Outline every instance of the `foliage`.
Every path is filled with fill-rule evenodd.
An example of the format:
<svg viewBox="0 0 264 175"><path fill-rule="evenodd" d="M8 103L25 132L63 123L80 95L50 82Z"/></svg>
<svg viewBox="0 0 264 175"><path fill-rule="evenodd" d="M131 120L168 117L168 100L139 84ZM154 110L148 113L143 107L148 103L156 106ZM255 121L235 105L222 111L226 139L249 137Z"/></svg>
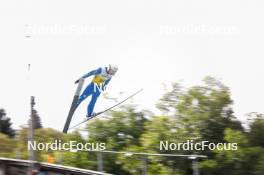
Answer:
<svg viewBox="0 0 264 175"><path fill-rule="evenodd" d="M10 118L6 116L6 113L4 109L0 109L0 133L2 133L8 135L9 137L13 137L15 135L15 131L11 128L11 124L12 125L10 121Z"/></svg>
<svg viewBox="0 0 264 175"><path fill-rule="evenodd" d="M37 110L34 109L33 112L33 125L34 129L38 129L42 128L41 119L37 111Z"/></svg>
<svg viewBox="0 0 264 175"><path fill-rule="evenodd" d="M211 77L205 77L203 84L186 88L177 83L173 83L171 89L166 92L157 103L157 107L164 113L158 116L152 115L143 110L138 110L136 106L128 105L120 107L118 111L113 111L89 122L86 127L86 131L81 133L77 131L68 134L64 134L51 128L42 128L35 130L35 140L38 142L52 142L55 140L61 140L64 142L75 141L83 143L106 143L106 150L129 152L132 154L118 154L102 153L103 159L104 171L113 174L120 174L135 175L142 174L144 162L147 162L147 175L188 175L193 173L192 166L192 160L180 157L152 156L147 156L133 154L142 152L149 153L174 154L204 154L209 157L206 159L199 159L199 167L201 175L219 175L223 174L234 175L264 175L264 119L262 114L259 114L251 120L248 131L244 129L241 123L236 117L233 112L231 94L229 88L225 86L222 82ZM97 152L78 151L78 152L46 150L36 152L37 160L45 162L47 155L52 155L55 159L55 163L95 170L97 170ZM237 150L206 150L202 151L186 150L168 150L160 149L160 141L166 141L169 143L182 143L188 140L193 140L194 143L202 141L209 141L213 143L237 143ZM28 159L27 140L27 128L21 128L16 138L12 139L4 135L0 135L0 154L7 157L15 157L19 151L21 159Z"/></svg>

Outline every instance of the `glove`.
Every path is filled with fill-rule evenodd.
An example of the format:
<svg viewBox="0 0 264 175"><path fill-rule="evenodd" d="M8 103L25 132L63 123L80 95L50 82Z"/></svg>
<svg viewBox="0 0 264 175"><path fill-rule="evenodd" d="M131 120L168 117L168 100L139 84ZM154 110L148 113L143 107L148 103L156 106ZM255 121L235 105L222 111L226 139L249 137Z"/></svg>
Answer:
<svg viewBox="0 0 264 175"><path fill-rule="evenodd" d="M75 84L78 84L80 80L79 79L75 81Z"/></svg>

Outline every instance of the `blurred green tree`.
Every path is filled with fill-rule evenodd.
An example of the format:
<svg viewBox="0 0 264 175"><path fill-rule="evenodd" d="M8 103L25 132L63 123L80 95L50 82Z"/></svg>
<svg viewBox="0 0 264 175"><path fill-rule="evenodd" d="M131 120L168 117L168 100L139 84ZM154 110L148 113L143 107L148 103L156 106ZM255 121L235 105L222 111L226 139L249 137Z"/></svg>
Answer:
<svg viewBox="0 0 264 175"><path fill-rule="evenodd" d="M264 147L264 115L262 114L258 114L253 120L252 122L251 120L250 127L249 136L250 142L252 146L257 146Z"/></svg>
<svg viewBox="0 0 264 175"><path fill-rule="evenodd" d="M33 118L32 116L33 120L33 123L34 129L38 129L42 128L41 118L40 117L37 110L34 109L33 112Z"/></svg>
<svg viewBox="0 0 264 175"><path fill-rule="evenodd" d="M0 133L2 133L8 135L10 137L14 137L15 133L16 132L12 129L11 125L12 125L10 120L11 120L10 118L6 116L6 113L4 109L0 109Z"/></svg>
<svg viewBox="0 0 264 175"><path fill-rule="evenodd" d="M250 147L250 143L249 139L246 134L240 131L236 131L228 128L225 131L225 141L228 143L238 143L238 150L216 150L214 151L216 155L213 159L206 160L201 163L200 166L204 175L209 175L213 174L218 175L222 175L224 171L224 173L230 175L262 175L264 172L264 166L263 162L264 158L264 147Z"/></svg>
<svg viewBox="0 0 264 175"><path fill-rule="evenodd" d="M157 105L157 107L163 111L175 111L172 115L181 126L184 127L189 136L196 139L205 140L216 143L224 141L224 131L226 127L238 130L243 130L241 123L237 120L233 114L232 105L233 101L231 100L230 93L229 89L221 82L211 77L206 77L203 81L205 85L198 86L194 86L185 90L177 84L174 83L171 91L165 93L162 97Z"/></svg>
<svg viewBox="0 0 264 175"><path fill-rule="evenodd" d="M144 112L137 112L134 106L127 105L121 107L119 111L111 112L106 115L110 117L109 119L94 120L96 121L87 124L87 129L89 134L88 139L89 142L99 142L106 143L106 150L122 151L126 151L128 147L133 146L141 146L140 138L144 131L145 121L146 123L147 119ZM121 161L118 161L118 155L108 154L104 154L104 166L105 171L110 173L117 174L129 174L129 172L122 168L123 165Z"/></svg>
<svg viewBox="0 0 264 175"><path fill-rule="evenodd" d="M15 152L15 141L8 136L9 135L1 134L0 132L0 157L13 157Z"/></svg>

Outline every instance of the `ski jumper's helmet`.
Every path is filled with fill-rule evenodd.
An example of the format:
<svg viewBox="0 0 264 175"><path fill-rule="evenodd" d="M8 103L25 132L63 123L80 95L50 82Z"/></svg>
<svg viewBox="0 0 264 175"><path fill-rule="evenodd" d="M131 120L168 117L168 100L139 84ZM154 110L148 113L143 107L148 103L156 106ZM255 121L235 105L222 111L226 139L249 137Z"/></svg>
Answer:
<svg viewBox="0 0 264 175"><path fill-rule="evenodd" d="M117 72L118 68L116 65L110 64L109 63L108 72L113 75Z"/></svg>

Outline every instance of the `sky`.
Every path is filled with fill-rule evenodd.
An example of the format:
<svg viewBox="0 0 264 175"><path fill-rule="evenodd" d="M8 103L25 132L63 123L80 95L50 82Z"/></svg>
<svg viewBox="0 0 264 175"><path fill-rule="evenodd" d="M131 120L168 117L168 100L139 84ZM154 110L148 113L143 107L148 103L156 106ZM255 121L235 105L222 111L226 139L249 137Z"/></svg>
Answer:
<svg viewBox="0 0 264 175"><path fill-rule="evenodd" d="M264 16L263 6L264 2L260 0L225 0L221 1L207 0L196 1L192 0L183 1L153 0L121 0L115 1L100 0L96 1L80 0L11 0L0 2L0 78L1 82L0 91L0 107L5 109L15 128L27 123L30 110L29 101L31 95L36 97L36 108L41 117L44 127L51 127L59 130L63 128L76 87L74 81L91 70L113 63L119 65L119 71L108 86L107 93L113 97L123 98L143 87L144 91L135 97L133 102L143 109L153 109L157 101L164 92L164 84L178 81L187 86L198 85L205 76L213 76L220 79L230 88L234 102L233 108L237 117L244 122L246 118L245 114L251 112L258 112L263 113L264 84L262 79L264 74L263 64ZM88 100L85 101L76 112L72 122L77 123L85 117ZM94 111L99 111L115 103L112 101L100 98ZM123 96L118 96L118 92L124 92ZM27 69L28 64L31 64L31 71ZM88 84L91 79L87 79L85 83Z"/></svg>

